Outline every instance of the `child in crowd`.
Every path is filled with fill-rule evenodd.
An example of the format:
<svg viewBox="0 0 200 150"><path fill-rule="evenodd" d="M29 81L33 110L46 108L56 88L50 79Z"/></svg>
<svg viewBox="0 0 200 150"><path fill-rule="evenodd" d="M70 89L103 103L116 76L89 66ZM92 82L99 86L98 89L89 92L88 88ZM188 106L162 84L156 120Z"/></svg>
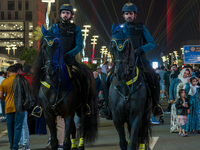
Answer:
<svg viewBox="0 0 200 150"><path fill-rule="evenodd" d="M189 99L185 98L186 96L186 91L184 89L180 89L182 90L179 90L179 95L181 97L177 99L176 106L177 122L178 123L180 128L179 131L179 135L183 136L184 137L188 135L185 132L187 120L188 110L190 108L190 104Z"/></svg>
<svg viewBox="0 0 200 150"><path fill-rule="evenodd" d="M189 81L186 85L186 93L188 93L188 97L190 100L191 107L190 108L190 114L188 114L188 121L186 125L186 130L184 131L189 132L191 132L195 130L199 132L200 130L200 114L199 105L198 96L199 90L199 86L197 86L197 78L193 77L191 78L190 79L190 83Z"/></svg>

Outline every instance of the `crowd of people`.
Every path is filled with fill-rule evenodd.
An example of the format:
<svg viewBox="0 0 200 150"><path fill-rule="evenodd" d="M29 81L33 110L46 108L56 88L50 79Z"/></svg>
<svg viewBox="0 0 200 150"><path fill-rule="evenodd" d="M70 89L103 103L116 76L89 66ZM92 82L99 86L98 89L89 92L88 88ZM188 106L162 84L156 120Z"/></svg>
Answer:
<svg viewBox="0 0 200 150"><path fill-rule="evenodd" d="M162 101L164 97L170 101L167 109L164 114L171 114L170 128L170 132L178 132L180 136L187 137L189 133L194 132L200 133L200 119L199 100L200 80L200 75L199 66L197 65L196 64L194 70L191 65L187 65L183 67L180 71L177 65L173 64L170 69L169 65L165 70L164 66L162 66L156 70L157 74L161 77L160 83L161 95L160 97ZM164 96L163 94L165 94L165 97Z"/></svg>
<svg viewBox="0 0 200 150"><path fill-rule="evenodd" d="M0 97L1 105L0 109L1 119L0 121L2 122L6 121L7 125L8 136L10 144L10 149L18 149L29 150L29 135L32 134L42 135L47 133L46 128L46 123L43 116L40 118L35 117L31 116L31 108L30 109L24 104L26 103L28 99L25 95L31 95L32 99L31 98L31 103L35 101L33 95L31 94L32 92L31 88L32 80L32 71L31 66L27 65L23 70L22 64L18 63L7 68L6 72L2 71L0 73ZM33 106L33 104L30 104L30 106Z"/></svg>

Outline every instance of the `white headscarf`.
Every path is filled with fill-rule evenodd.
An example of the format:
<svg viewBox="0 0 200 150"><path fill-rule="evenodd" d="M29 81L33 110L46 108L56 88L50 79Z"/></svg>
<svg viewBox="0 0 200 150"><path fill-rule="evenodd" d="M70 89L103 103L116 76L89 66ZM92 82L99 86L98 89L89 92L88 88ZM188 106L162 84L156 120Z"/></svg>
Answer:
<svg viewBox="0 0 200 150"><path fill-rule="evenodd" d="M179 90L181 89L185 89L187 81L187 79L190 79L188 78L183 78L184 73L186 69L183 69L178 76L178 77L181 81L178 85L177 87L176 100L180 97L179 94Z"/></svg>
<svg viewBox="0 0 200 150"><path fill-rule="evenodd" d="M186 84L187 83L187 79L189 79L189 77L187 78L183 78L184 73L186 70L186 68L184 69L179 73L178 78L183 82L181 83Z"/></svg>

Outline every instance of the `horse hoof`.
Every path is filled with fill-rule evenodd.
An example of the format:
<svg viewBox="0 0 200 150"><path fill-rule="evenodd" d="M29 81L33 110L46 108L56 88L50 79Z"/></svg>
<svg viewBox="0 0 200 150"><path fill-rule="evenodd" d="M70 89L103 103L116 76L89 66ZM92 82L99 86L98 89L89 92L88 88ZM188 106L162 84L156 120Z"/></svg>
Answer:
<svg viewBox="0 0 200 150"><path fill-rule="evenodd" d="M78 150L84 150L84 147L78 147Z"/></svg>

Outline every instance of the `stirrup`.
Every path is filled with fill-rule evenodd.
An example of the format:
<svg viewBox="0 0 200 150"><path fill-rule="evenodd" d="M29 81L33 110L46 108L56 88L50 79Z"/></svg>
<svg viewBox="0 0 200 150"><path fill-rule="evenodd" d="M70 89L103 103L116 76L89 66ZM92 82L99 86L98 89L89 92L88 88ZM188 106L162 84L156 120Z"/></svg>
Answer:
<svg viewBox="0 0 200 150"><path fill-rule="evenodd" d="M41 106L36 106L33 110L31 114L33 116L40 118L42 115L42 110ZM35 108L36 109L39 108L41 110L39 112L35 112Z"/></svg>
<svg viewBox="0 0 200 150"><path fill-rule="evenodd" d="M163 109L158 103L158 105L154 107L153 112L154 117L158 117L163 116ZM158 106L161 111L161 113L159 114L155 114L155 111Z"/></svg>
<svg viewBox="0 0 200 150"><path fill-rule="evenodd" d="M82 114L86 115L90 115L91 114L91 110L89 105L87 104L83 106L82 109ZM85 109L89 111L85 113L83 109L86 105L87 109Z"/></svg>

